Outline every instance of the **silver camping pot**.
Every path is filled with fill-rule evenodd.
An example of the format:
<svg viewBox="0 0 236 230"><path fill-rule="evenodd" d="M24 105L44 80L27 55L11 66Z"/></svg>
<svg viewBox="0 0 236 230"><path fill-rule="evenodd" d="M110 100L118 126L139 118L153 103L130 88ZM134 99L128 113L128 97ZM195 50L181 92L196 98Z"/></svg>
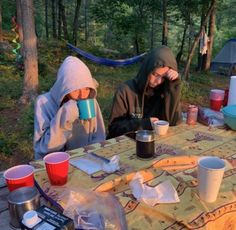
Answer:
<svg viewBox="0 0 236 230"><path fill-rule="evenodd" d="M34 210L40 207L40 197L38 191L35 187L23 187L15 190L11 192L8 196L8 203L10 215L10 223L11 227L16 228L20 228L20 222L25 212L30 210Z"/></svg>
<svg viewBox="0 0 236 230"><path fill-rule="evenodd" d="M155 148L155 135L153 131L149 130L138 130L136 136L136 153L138 157L143 158L150 158L154 156Z"/></svg>

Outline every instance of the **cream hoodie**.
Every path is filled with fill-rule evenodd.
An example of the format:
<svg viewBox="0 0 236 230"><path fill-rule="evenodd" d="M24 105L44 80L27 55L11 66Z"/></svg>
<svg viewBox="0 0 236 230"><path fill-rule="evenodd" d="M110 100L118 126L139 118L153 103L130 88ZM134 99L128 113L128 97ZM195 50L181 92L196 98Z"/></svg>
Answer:
<svg viewBox="0 0 236 230"><path fill-rule="evenodd" d="M35 159L43 158L47 154L56 151L62 151L74 149L80 147L97 142L105 140L105 129L102 115L98 103L95 99L95 105L96 117L88 120L79 120L79 113L76 101L70 100L61 105L62 101L67 94L75 90L87 87L91 88L90 94L89 98L96 98L96 88L90 72L87 66L82 61L75 57L69 56L64 61L58 71L57 79L49 92L38 96L35 106L34 137L34 143Z"/></svg>

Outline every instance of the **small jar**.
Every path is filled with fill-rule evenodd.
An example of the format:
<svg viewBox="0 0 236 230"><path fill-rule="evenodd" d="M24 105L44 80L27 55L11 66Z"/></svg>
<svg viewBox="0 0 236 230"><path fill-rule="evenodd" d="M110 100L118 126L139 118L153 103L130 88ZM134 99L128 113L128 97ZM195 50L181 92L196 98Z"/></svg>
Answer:
<svg viewBox="0 0 236 230"><path fill-rule="evenodd" d="M155 135L153 131L147 130L138 130L136 136L136 153L138 157L143 158L149 158L153 157L155 150Z"/></svg>
<svg viewBox="0 0 236 230"><path fill-rule="evenodd" d="M194 105L189 105L188 107L187 114L187 118L186 123L189 125L195 125L197 121L198 111L198 107Z"/></svg>

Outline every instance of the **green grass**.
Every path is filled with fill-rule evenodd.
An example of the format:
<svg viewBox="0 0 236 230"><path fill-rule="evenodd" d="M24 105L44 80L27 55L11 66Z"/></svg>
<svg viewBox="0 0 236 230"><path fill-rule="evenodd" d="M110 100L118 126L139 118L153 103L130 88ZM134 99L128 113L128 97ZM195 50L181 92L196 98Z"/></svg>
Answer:
<svg viewBox="0 0 236 230"><path fill-rule="evenodd" d="M17 164L30 161L33 157L33 117L34 113L32 105L24 107L17 102L22 94L23 76L23 71L17 69L15 62L15 56L10 53L0 54L0 110L1 114L0 119L0 162L0 171L8 167ZM138 64L127 67L117 68L99 66L86 60L84 60L89 67L94 78L99 82L98 95L98 99L103 115L106 127L107 127L109 117L114 93L118 85L122 82L135 76L139 68ZM64 42L39 41L38 53L39 59L39 92L40 94L50 89L55 80L57 71L60 64L66 56L70 55ZM229 77L217 76L207 73L192 73L188 82L182 81L182 100L183 104L189 103L204 106L208 106L208 96L211 88L226 88L229 83Z"/></svg>
<svg viewBox="0 0 236 230"><path fill-rule="evenodd" d="M12 151L14 151L14 150L17 145L17 139L15 135L10 135L6 133L1 131L0 134L0 154L4 154L4 155L8 156L12 155Z"/></svg>
<svg viewBox="0 0 236 230"><path fill-rule="evenodd" d="M228 87L230 78L227 76L220 76L209 73L202 73L194 72L196 73L192 73L188 82L184 81L182 81L182 100L191 104L194 104L202 106L209 106L209 97L210 89L216 88L221 89L225 89Z"/></svg>

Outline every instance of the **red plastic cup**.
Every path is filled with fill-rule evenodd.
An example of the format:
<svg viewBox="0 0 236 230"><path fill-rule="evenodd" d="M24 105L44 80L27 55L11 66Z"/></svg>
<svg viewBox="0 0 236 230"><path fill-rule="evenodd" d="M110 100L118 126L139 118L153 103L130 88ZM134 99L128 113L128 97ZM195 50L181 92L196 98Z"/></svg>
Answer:
<svg viewBox="0 0 236 230"><path fill-rule="evenodd" d="M216 111L220 111L221 107L222 107L225 94L225 91L224 90L216 89L212 89L210 92L210 107L211 109Z"/></svg>
<svg viewBox="0 0 236 230"><path fill-rule="evenodd" d="M9 191L12 191L18 188L25 187L33 187L34 185L34 169L32 166L28 165L17 165L19 166L15 166L9 169L4 172L4 177L6 181Z"/></svg>
<svg viewBox="0 0 236 230"><path fill-rule="evenodd" d="M216 89L212 89L210 92L210 99L213 100L223 100L224 99L225 91L224 90Z"/></svg>
<svg viewBox="0 0 236 230"><path fill-rule="evenodd" d="M211 109L216 111L220 111L221 108L223 104L223 100L212 100L211 98L210 103L210 107Z"/></svg>
<svg viewBox="0 0 236 230"><path fill-rule="evenodd" d="M44 161L46 166L46 170L51 184L54 185L64 185L67 181L68 176L69 160L69 154L65 152L56 152L46 155L43 159Z"/></svg>

